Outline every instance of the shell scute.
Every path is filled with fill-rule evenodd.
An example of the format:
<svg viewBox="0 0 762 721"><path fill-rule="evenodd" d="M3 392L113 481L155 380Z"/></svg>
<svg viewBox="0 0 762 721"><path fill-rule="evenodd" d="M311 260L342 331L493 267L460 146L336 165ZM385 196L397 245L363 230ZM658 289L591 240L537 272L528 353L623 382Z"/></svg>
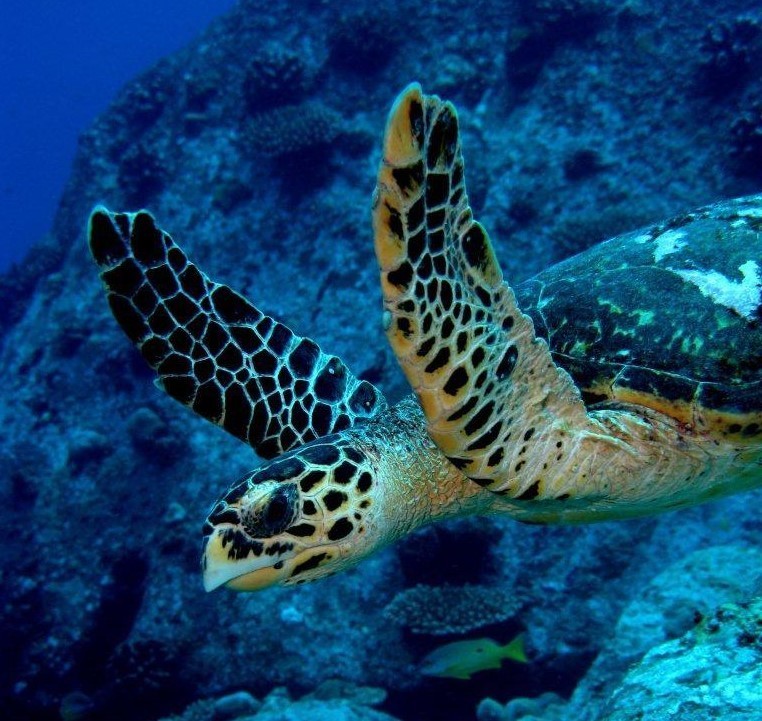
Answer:
<svg viewBox="0 0 762 721"><path fill-rule="evenodd" d="M520 306L534 321L536 332L548 342L555 361L570 373L588 404L609 401L638 404L669 414L685 424L727 437L750 438L762 422L762 236L759 229L762 218L762 195L713 205L646 229L615 238L553 267L515 289Z"/></svg>

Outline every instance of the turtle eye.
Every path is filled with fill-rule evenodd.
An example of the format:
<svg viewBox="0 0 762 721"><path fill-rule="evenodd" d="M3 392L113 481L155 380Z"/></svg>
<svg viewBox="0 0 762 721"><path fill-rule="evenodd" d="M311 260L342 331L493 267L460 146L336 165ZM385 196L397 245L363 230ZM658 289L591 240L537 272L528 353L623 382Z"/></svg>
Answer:
<svg viewBox="0 0 762 721"><path fill-rule="evenodd" d="M271 500L267 506L264 515L265 524L269 527L276 527L281 525L288 515L290 508L288 499L282 494L276 494Z"/></svg>
<svg viewBox="0 0 762 721"><path fill-rule="evenodd" d="M252 503L248 508L242 509L242 522L245 530L252 538L268 538L283 532L291 523L296 515L297 501L297 488L295 484L283 484L278 487L256 502Z"/></svg>

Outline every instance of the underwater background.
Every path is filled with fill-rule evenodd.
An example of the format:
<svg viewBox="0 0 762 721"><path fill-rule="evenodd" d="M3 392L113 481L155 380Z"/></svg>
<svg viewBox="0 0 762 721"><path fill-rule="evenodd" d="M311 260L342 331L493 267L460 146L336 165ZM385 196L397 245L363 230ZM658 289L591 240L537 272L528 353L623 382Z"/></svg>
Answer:
<svg viewBox="0 0 762 721"><path fill-rule="evenodd" d="M214 17L233 5L235 0L159 0L110 0L77 0L67 4L54 0L3 0L0 28L0 134L5 140L0 158L0 225L4 230L0 251L0 272L5 272L13 261L20 261L31 244L49 230L62 188L68 177L78 134L87 128L96 114L102 111L125 82L153 62L185 45Z"/></svg>
<svg viewBox="0 0 762 721"><path fill-rule="evenodd" d="M760 192L762 181L762 14L757 2L566 0L407 4L240 1L194 40L128 81L82 135L55 217L23 260L0 276L0 515L6 539L0 573L0 706L2 718L76 721L363 720L593 721L762 720L762 495L759 491L653 518L580 527L526 526L499 517L462 520L424 529L334 579L253 594L203 593L199 569L201 524L213 500L256 462L251 451L156 390L152 374L113 321L85 242L85 222L94 203L118 210L148 208L208 275L242 292L266 312L316 340L396 401L408 391L380 327L381 303L370 225L370 205L385 118L396 94L412 79L458 105L469 193L476 215L490 232L507 279L516 282L602 239L718 199ZM522 633L527 661L512 657L465 680L430 673L445 644L488 638L506 645ZM2 204L27 202L4 194ZM120 37L118 23L102 31Z"/></svg>

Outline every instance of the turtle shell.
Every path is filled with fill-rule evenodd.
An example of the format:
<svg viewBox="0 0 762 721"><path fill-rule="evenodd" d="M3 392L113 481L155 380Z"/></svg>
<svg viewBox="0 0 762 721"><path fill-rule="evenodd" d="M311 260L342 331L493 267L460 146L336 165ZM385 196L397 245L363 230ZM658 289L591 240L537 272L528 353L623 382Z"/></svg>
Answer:
<svg viewBox="0 0 762 721"><path fill-rule="evenodd" d="M549 269L515 288L520 307L533 318L537 334L548 342L555 361L570 373L588 406L613 402L637 404L666 413L690 428L738 442L758 443L762 437L762 195L713 205L602 243Z"/></svg>

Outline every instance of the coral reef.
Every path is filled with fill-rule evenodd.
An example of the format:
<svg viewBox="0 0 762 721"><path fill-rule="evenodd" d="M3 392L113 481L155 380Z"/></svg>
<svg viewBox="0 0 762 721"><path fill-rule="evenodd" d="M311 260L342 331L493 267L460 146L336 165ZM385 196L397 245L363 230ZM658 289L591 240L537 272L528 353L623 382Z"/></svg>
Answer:
<svg viewBox="0 0 762 721"><path fill-rule="evenodd" d="M215 699L206 699L193 703L180 714L165 718L160 721L294 721L299 718L320 721L397 721L393 716L373 708L385 700L386 694L381 688L359 687L337 681L326 681L311 693L294 700L285 687L275 688L260 701L247 692L242 691Z"/></svg>
<svg viewBox="0 0 762 721"><path fill-rule="evenodd" d="M0 319L0 334L5 329L19 320L30 302L37 283L40 279L53 273L63 260L64 254L62 245L56 237L50 235L43 238L35 244L23 261L13 266L7 273L0 275L0 305L3 309Z"/></svg>
<svg viewBox="0 0 762 721"><path fill-rule="evenodd" d="M737 164L738 172L758 178L762 177L762 100L753 103L736 118L731 125L732 155Z"/></svg>
<svg viewBox="0 0 762 721"><path fill-rule="evenodd" d="M341 116L323 103L306 102L298 105L286 105L263 112L248 119L241 130L239 143L243 154L256 164L267 163L271 173L281 181L280 187L284 198L292 202L309 194L330 181L332 170L331 161L336 145L349 134ZM243 193L228 181L221 185L215 198L216 205L221 209L228 207L233 208L241 201ZM303 172L305 167L311 168L308 175Z"/></svg>
<svg viewBox="0 0 762 721"><path fill-rule="evenodd" d="M431 586L475 584L490 574L494 567L490 531L484 524L465 519L442 525L437 525L421 530L415 534L416 542L399 548L399 557L402 576L411 585L419 583Z"/></svg>
<svg viewBox="0 0 762 721"><path fill-rule="evenodd" d="M398 18L389 10L374 8L373 12L353 10L341 13L332 27L328 37L329 55L331 63L340 69L361 75L374 74L389 64L399 43L397 37L401 28L397 27L395 32L389 32L389 26L398 25Z"/></svg>
<svg viewBox="0 0 762 721"><path fill-rule="evenodd" d="M556 694L548 692L535 698L526 698L522 697L516 698L503 705L490 698L484 699L479 703L476 713L477 721L564 721L568 718L565 714L566 710L566 705L564 700Z"/></svg>
<svg viewBox="0 0 762 721"><path fill-rule="evenodd" d="M684 636L651 649L636 667L629 671L607 705L607 719L614 721L658 721L667 715L676 721L708 721L719 718L729 721L751 721L759 717L762 697L762 598L756 598L746 603L725 605L717 609L695 629Z"/></svg>
<svg viewBox="0 0 762 721"><path fill-rule="evenodd" d="M605 169L606 165L599 152L592 148L581 148L574 151L563 160L563 172L565 177L571 181L582 180L598 173Z"/></svg>
<svg viewBox="0 0 762 721"><path fill-rule="evenodd" d="M557 225L553 230L553 237L555 248L555 257L560 260L580 252L598 243L630 230L646 225L651 219L646 209L640 209L629 204L622 204L617 206L609 207L586 214L581 214L577 217L568 217Z"/></svg>
<svg viewBox="0 0 762 721"><path fill-rule="evenodd" d="M549 721L572 718L588 721L615 718L619 721L655 720L670 717L685 719L710 719L718 717L718 709L725 707L722 718L732 710L727 703L729 691L735 693L731 718L746 721L757 717L760 702L757 683L759 644L759 600L754 600L762 589L762 552L755 548L729 545L712 547L692 553L655 576L621 613L613 634L568 701L562 705L557 699L541 711L545 703L533 698L534 709L525 716L508 710L514 699L502 711L492 702L484 704L485 712L497 719L526 719ZM709 670L716 664L716 673Z"/></svg>
<svg viewBox="0 0 762 721"><path fill-rule="evenodd" d="M756 42L762 33L762 26L759 18L751 16L742 16L730 20L720 19L709 26L702 37L700 47L702 54L699 70L703 90L712 96L722 96L739 87L745 83L755 60L755 55L759 56L762 49Z"/></svg>
<svg viewBox="0 0 762 721"><path fill-rule="evenodd" d="M293 104L307 91L310 72L302 54L292 49L276 44L271 44L259 49L246 68L243 84L243 95L248 112L257 113L279 105Z"/></svg>
<svg viewBox="0 0 762 721"><path fill-rule="evenodd" d="M547 60L556 48L566 42L580 42L598 31L611 11L611 7L606 0L532 0L520 5L519 22L511 31L506 54L506 68L509 79L516 88L525 89L533 83Z"/></svg>
<svg viewBox="0 0 762 721"><path fill-rule="evenodd" d="M168 172L161 158L149 147L143 143L137 143L126 151L122 157L118 173L118 182L126 203L131 207L139 208L148 205L164 188L168 178Z"/></svg>
<svg viewBox="0 0 762 721"><path fill-rule="evenodd" d="M174 91L170 77L170 66L167 61L142 74L133 81L116 100L113 106L115 111L113 117L118 117L121 123L128 128L132 137L140 137L154 127L168 107L171 102Z"/></svg>

